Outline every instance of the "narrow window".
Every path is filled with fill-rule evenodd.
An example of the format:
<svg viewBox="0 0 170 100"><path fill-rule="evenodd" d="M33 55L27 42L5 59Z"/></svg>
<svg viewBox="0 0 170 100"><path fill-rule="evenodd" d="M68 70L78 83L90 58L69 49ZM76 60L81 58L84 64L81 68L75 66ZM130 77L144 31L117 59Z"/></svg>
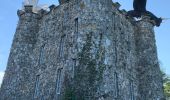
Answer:
<svg viewBox="0 0 170 100"><path fill-rule="evenodd" d="M115 22L115 13L113 13L112 16L112 25L114 32L115 30L115 25L116 27Z"/></svg>
<svg viewBox="0 0 170 100"><path fill-rule="evenodd" d="M74 78L75 71L76 63L76 59L73 59L72 62L72 69L73 75L72 73L73 76L72 77Z"/></svg>
<svg viewBox="0 0 170 100"><path fill-rule="evenodd" d="M59 58L63 58L64 54L64 45L65 39L65 35L61 37L59 49Z"/></svg>
<svg viewBox="0 0 170 100"><path fill-rule="evenodd" d="M134 90L133 81L130 81L130 85L129 83L130 87L129 86L130 90L129 88L130 91L130 100L134 100Z"/></svg>
<svg viewBox="0 0 170 100"><path fill-rule="evenodd" d="M40 86L39 81L40 75L38 75L36 76L35 89L34 98L37 98L39 94L39 84Z"/></svg>
<svg viewBox="0 0 170 100"><path fill-rule="evenodd" d="M64 21L62 21L61 24L62 29L61 31L63 34L64 26Z"/></svg>
<svg viewBox="0 0 170 100"><path fill-rule="evenodd" d="M116 72L114 74L114 91L115 89L114 95L116 99L118 96L119 89L118 84L118 76Z"/></svg>
<svg viewBox="0 0 170 100"><path fill-rule="evenodd" d="M43 64L44 62L44 49L45 45L43 45L43 47L42 45L40 49L39 60L39 64Z"/></svg>
<svg viewBox="0 0 170 100"><path fill-rule="evenodd" d="M56 87L56 93L59 94L60 94L61 86L61 80L62 68L60 68L59 70L58 68L57 74Z"/></svg>
<svg viewBox="0 0 170 100"><path fill-rule="evenodd" d="M76 18L75 21L75 37L77 40L78 36L78 18Z"/></svg>

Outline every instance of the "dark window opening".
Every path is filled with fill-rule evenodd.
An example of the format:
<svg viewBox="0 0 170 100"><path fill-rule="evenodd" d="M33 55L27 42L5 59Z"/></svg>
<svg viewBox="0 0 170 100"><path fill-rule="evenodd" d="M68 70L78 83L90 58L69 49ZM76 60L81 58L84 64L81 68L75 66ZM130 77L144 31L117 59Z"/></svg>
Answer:
<svg viewBox="0 0 170 100"><path fill-rule="evenodd" d="M40 50L39 59L39 63L40 65L44 63L44 60L45 56L44 58L45 54L44 55L45 47L44 49L45 45L44 45L42 46L41 46Z"/></svg>
<svg viewBox="0 0 170 100"><path fill-rule="evenodd" d="M118 82L118 76L116 72L114 74L114 83L115 81L114 86L114 91L115 89L114 94L115 98L119 97L118 96L119 91Z"/></svg>
<svg viewBox="0 0 170 100"><path fill-rule="evenodd" d="M115 25L116 27L115 22L115 17L116 19L115 14L114 12L112 15L112 22L113 30L116 30Z"/></svg>
<svg viewBox="0 0 170 100"><path fill-rule="evenodd" d="M72 69L73 75L72 73L73 76L72 77L74 78L75 71L76 63L76 59L73 59L72 62Z"/></svg>
<svg viewBox="0 0 170 100"><path fill-rule="evenodd" d="M63 58L64 54L64 49L65 39L65 35L61 37L59 49L59 58Z"/></svg>
<svg viewBox="0 0 170 100"><path fill-rule="evenodd" d="M39 94L39 89L40 81L39 83L40 79L39 81L40 75L38 75L36 76L35 89L34 98L37 98L38 97L40 93Z"/></svg>
<svg viewBox="0 0 170 100"><path fill-rule="evenodd" d="M75 35L77 36L75 36L77 40L78 36L78 18L76 18L75 21Z"/></svg>
<svg viewBox="0 0 170 100"><path fill-rule="evenodd" d="M56 87L56 94L60 94L61 88L61 82L62 72L62 68L60 68L59 70L58 68L57 74Z"/></svg>

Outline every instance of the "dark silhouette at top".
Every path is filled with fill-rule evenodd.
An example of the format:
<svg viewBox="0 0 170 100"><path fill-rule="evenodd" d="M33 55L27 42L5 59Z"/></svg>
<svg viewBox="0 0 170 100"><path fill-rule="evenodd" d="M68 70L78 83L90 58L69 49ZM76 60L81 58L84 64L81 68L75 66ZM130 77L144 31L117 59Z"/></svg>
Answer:
<svg viewBox="0 0 170 100"><path fill-rule="evenodd" d="M147 0L134 0L133 5L134 10L138 12L146 12L146 4Z"/></svg>
<svg viewBox="0 0 170 100"><path fill-rule="evenodd" d="M161 22L162 22L162 18L159 18L157 17L152 13L146 10L146 6L147 0L134 0L133 5L134 10L128 11L128 15L130 16L139 18L140 17L143 15L149 16L151 20L154 20L156 24L156 26L160 26Z"/></svg>

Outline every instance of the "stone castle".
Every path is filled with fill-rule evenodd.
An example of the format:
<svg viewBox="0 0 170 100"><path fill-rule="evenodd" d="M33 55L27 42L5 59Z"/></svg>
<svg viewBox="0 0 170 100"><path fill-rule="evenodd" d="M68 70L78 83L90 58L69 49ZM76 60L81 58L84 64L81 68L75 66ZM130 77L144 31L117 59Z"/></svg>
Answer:
<svg viewBox="0 0 170 100"><path fill-rule="evenodd" d="M32 12L33 7L29 5L26 5L24 10L19 10L17 13L19 17L19 21L13 41L3 82L0 91L0 100L164 100L162 77L158 62L154 31L155 22L147 16L142 16L141 20L136 20L133 18L126 16L126 11L122 10L119 10L119 3L113 3L112 0L59 0L60 4L58 6L52 5L49 11L41 10L36 13Z"/></svg>

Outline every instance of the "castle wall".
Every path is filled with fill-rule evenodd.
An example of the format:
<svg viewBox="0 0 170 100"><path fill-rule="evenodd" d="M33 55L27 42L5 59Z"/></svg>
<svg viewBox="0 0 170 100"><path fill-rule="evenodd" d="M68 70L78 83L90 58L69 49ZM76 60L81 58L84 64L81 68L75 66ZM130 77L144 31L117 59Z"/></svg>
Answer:
<svg viewBox="0 0 170 100"><path fill-rule="evenodd" d="M141 82L143 79L147 79L148 72L141 77L140 62L145 60L139 55L143 55L145 48L141 44L144 40L141 35L145 29L146 33L153 29L153 27L146 28L139 25L146 23L143 22L136 24L135 20L125 17L126 12L118 10L118 6L112 3L112 0L76 0L71 2L60 5L56 7L52 5L49 12L41 11L36 14L28 12L26 8L24 13L21 11L20 19L11 50L6 72L0 94L3 94L0 98L4 99L13 100L14 98L18 100L42 99L47 100L70 100L68 99L82 100L147 100L143 93L144 90L146 93L150 90L143 88L147 82L151 82L152 80ZM158 81L156 77L153 82L159 87L152 90L153 98L155 98L157 94L162 92L154 92L156 89L161 90L160 85L161 76ZM151 51L155 51L155 45L153 41L153 45ZM159 73L158 65L155 71ZM155 58L157 53L152 53ZM157 62L157 58L152 59ZM156 97L159 98L163 96L161 95ZM21 51L26 47L25 51ZM19 62L23 60L23 64ZM146 63L145 69L148 67ZM149 51L146 55L152 52ZM16 60L16 63L11 61ZM151 32L152 35L155 32ZM154 40L154 37L150 37ZM14 42L18 40L20 42ZM18 44L18 47L14 46ZM148 87L152 85L147 85ZM145 55L146 59L148 59Z"/></svg>
<svg viewBox="0 0 170 100"><path fill-rule="evenodd" d="M163 92L163 88L162 84L163 84L161 71L160 71L158 58L157 57L156 43L155 38L153 22L148 19L150 18L144 17L142 21L137 22L138 30L139 31L135 34L136 36L136 43L137 47L136 49L137 53L138 63L139 77L139 91L140 97L144 99L145 100L156 100L164 97Z"/></svg>

